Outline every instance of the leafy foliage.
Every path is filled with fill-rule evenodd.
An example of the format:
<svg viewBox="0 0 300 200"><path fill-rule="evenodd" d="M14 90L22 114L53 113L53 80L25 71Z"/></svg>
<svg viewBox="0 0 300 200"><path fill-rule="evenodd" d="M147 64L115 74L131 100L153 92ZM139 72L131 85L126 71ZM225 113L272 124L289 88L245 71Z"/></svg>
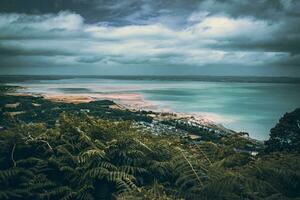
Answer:
<svg viewBox="0 0 300 200"><path fill-rule="evenodd" d="M185 199L189 200L208 199L251 199L255 200L268 199L300 199L300 156L298 151L263 154L253 156L249 153L258 146L256 142L240 134L225 135L211 138L206 131L207 137L199 143L176 134L172 135L166 134L156 135L133 126L133 121L124 120L124 118L100 118L101 114L97 115L78 112L70 112L66 110L58 116L58 113L31 122L18 118L10 119L8 128L0 131L0 199L15 200L49 200L94 200L99 199L136 200L158 200ZM297 128L293 124L290 129L287 123L295 123L294 116L284 124L289 133L297 133ZM238 149L247 149L239 153ZM42 103L41 107L47 106Z"/></svg>
<svg viewBox="0 0 300 200"><path fill-rule="evenodd" d="M295 151L300 152L300 108L297 109L290 113L286 113L279 121L279 122L275 127L271 129L270 139L265 143L267 146L266 151L268 152L281 151Z"/></svg>

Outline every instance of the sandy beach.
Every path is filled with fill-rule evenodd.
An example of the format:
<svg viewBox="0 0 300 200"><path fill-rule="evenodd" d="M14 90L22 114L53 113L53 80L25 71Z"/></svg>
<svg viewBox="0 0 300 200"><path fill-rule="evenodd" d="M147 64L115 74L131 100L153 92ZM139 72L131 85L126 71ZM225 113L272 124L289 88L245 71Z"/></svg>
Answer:
<svg viewBox="0 0 300 200"><path fill-rule="evenodd" d="M119 104L121 108L122 107L133 110L158 110L158 107L153 103L145 100L141 94L135 93L121 93L99 94L84 93L76 94L68 93L64 94L60 93L37 94L33 94L28 92L16 91L18 92L11 93L7 93L7 95L20 96L40 96L48 100L59 102L72 103L78 104L79 103L86 103L94 101L105 100L109 100L113 101L117 104ZM168 110L163 110L166 111L170 111Z"/></svg>
<svg viewBox="0 0 300 200"><path fill-rule="evenodd" d="M130 110L134 112L140 110L150 110L155 112L152 117L157 120L170 119L179 119L187 121L210 128L231 132L231 131L223 126L220 122L221 120L219 115L216 115L204 113L188 113L176 112L169 109L162 109L160 108L152 102L145 100L141 94L135 93L121 93L99 94L84 93L76 94L68 93L64 94L60 93L34 94L28 92L24 93L22 90L14 93L8 93L8 95L21 96L40 96L48 100L57 102L74 103L74 104L85 103L102 100L112 100L115 104L110 108L117 109L126 109Z"/></svg>
<svg viewBox="0 0 300 200"><path fill-rule="evenodd" d="M157 107L150 102L144 100L141 94L133 93L116 93L112 94L82 94L78 95L72 94L50 94L42 95L44 98L49 100L56 101L60 101L68 103L86 103L99 100L109 100L113 101L118 104L119 104L123 107L131 109L137 109L135 110L145 109L149 110L153 109L157 109Z"/></svg>

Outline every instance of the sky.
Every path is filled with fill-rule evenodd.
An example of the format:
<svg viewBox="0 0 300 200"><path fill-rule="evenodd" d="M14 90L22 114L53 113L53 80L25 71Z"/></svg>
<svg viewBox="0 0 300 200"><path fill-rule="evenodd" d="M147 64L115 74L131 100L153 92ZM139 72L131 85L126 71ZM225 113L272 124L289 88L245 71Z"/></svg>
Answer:
<svg viewBox="0 0 300 200"><path fill-rule="evenodd" d="M238 76L289 76L300 77L300 0L148 0L0 0L0 74L39 75L160 75L205 75Z"/></svg>

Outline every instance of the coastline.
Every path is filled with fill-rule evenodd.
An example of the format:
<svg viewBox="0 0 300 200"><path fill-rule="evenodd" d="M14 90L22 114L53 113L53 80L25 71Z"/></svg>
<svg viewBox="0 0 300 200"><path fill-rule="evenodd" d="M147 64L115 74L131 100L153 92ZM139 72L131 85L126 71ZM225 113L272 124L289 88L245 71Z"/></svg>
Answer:
<svg viewBox="0 0 300 200"><path fill-rule="evenodd" d="M220 132L232 134L237 132L228 128L224 127L221 123L217 123L214 119L219 116L211 115L207 118L205 115L201 115L201 113L190 113L176 112L169 109L161 109L156 105L151 102L145 100L141 94L135 93L124 93L102 94L90 94L86 93L76 94L70 94L52 93L52 94L34 93L21 91L27 88L22 87L13 92L6 93L6 95L17 96L30 96L41 97L47 100L55 102L71 103L74 104L86 103L104 100L109 100L115 103L110 108L117 109L128 110L132 112L145 111L151 111L152 114L148 114L156 121L171 120L178 120L184 123L195 126L202 127L208 130L212 130Z"/></svg>
<svg viewBox="0 0 300 200"><path fill-rule="evenodd" d="M13 82L6 82L2 84L14 86L23 86L18 88L18 92L23 93L30 93L34 95L42 95L48 98L53 98L57 101L72 102L76 103L107 99L111 100L124 107L134 110L148 110L158 112L179 112L200 116L217 124L223 124L226 128L241 132L248 132L250 136L259 140L264 140L268 139L270 129L277 123L279 118L285 113L299 107L300 95L296 92L299 85L293 84L283 84L255 83L226 82L222 83L209 81L205 82L191 80L178 82L171 79L143 79L123 80L124 77L119 80L115 79L92 79L84 77L76 77L72 79L64 79L61 77L57 80L50 76L48 80L47 77L31 77L31 79L22 81L18 79ZM291 100L286 101L279 93L283 94Z"/></svg>

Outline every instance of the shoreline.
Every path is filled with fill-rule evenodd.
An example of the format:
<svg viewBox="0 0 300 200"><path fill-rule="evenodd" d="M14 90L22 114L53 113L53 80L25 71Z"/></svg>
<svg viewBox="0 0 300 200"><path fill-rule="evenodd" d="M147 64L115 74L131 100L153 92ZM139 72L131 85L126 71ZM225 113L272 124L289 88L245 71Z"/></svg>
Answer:
<svg viewBox="0 0 300 200"><path fill-rule="evenodd" d="M156 105L150 102L145 100L141 94L133 93L124 93L102 94L90 94L86 93L76 94L61 94L55 93L51 94L47 94L27 92L19 91L18 89L14 92L6 93L7 95L18 96L32 96L41 97L47 100L58 102L71 103L76 104L93 102L95 101L108 100L113 101L114 105L110 108L128 110L132 112L144 111L148 111L152 112L151 117L156 120L159 121L167 119L174 120L181 120L189 124L195 124L193 125L228 133L238 133L235 131L227 128L220 123L217 123L214 119L215 116L213 114L208 117L199 113L193 113L179 112L173 111L169 109L161 109ZM24 87L20 90L25 89Z"/></svg>

